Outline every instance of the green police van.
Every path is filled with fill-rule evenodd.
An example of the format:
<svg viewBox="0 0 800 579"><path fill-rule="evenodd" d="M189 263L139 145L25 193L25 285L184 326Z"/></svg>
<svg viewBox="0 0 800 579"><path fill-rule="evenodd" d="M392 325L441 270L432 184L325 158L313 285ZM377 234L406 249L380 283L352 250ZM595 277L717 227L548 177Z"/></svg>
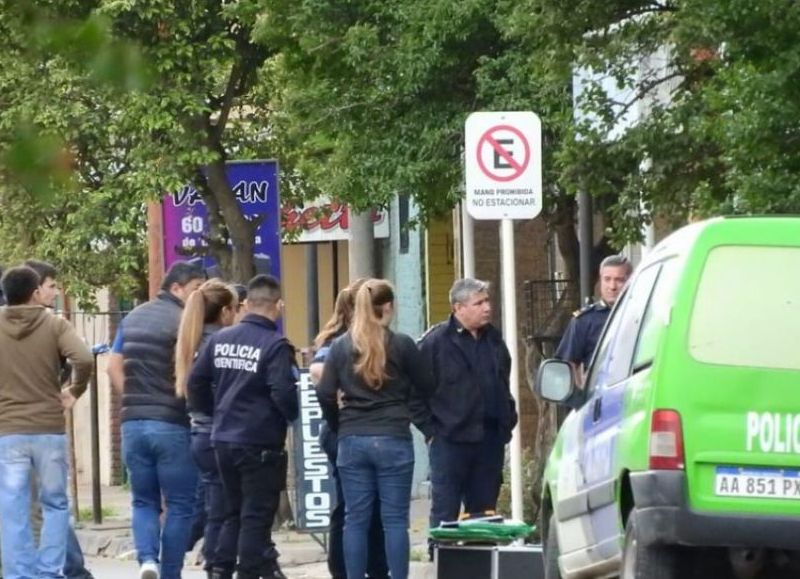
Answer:
<svg viewBox="0 0 800 579"><path fill-rule="evenodd" d="M544 474L542 524L547 578L621 577L625 579L664 579L676 577L800 577L800 336L800 217L719 218L687 226L668 237L649 253L630 280L608 320L587 373L584 388L577 388L568 363L547 359L540 368L535 386L540 397L572 408L559 431Z"/></svg>

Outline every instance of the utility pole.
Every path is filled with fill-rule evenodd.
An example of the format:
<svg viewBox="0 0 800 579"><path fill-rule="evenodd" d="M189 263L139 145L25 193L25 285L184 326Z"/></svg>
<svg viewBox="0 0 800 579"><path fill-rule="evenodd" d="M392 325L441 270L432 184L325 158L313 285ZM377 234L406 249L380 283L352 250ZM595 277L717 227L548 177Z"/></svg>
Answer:
<svg viewBox="0 0 800 579"><path fill-rule="evenodd" d="M148 263L148 276L149 298L151 299L155 297L159 291L162 280L164 269L163 242L163 221L161 203L156 201L148 203L147 210Z"/></svg>
<svg viewBox="0 0 800 579"><path fill-rule="evenodd" d="M592 200L591 195L587 192L580 192L578 196L578 219L579 241L579 262L580 290L581 306L591 302L593 297L594 291L591 281L592 279L592 251L594 242L593 231L593 221Z"/></svg>

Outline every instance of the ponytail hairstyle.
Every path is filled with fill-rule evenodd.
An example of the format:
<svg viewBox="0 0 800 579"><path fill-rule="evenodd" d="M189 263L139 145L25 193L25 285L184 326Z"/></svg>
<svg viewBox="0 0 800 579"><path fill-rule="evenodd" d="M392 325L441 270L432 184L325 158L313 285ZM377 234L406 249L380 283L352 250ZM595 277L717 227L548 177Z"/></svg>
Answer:
<svg viewBox="0 0 800 579"><path fill-rule="evenodd" d="M381 279L369 279L361 286L356 295L354 315L350 331L357 360L355 364L355 373L361 377L372 389L379 390L388 376L386 370L387 358L385 338L386 331L384 326L381 322L383 315L383 305L394 302L394 292L390 283Z"/></svg>
<svg viewBox="0 0 800 579"><path fill-rule="evenodd" d="M341 290L338 294L335 302L333 314L316 337L314 341L314 347L317 351L327 342L333 338L345 332L350 327L353 317L355 306L355 297L358 291L364 283L369 280L366 278L359 278L348 286Z"/></svg>
<svg viewBox="0 0 800 579"><path fill-rule="evenodd" d="M176 370L175 394L182 399L186 396L188 378L195 355L202 338L203 329L206 324L223 323L223 312L226 307L235 312L238 301L238 296L235 290L229 285L216 277L205 282L187 298L181 318L175 352Z"/></svg>

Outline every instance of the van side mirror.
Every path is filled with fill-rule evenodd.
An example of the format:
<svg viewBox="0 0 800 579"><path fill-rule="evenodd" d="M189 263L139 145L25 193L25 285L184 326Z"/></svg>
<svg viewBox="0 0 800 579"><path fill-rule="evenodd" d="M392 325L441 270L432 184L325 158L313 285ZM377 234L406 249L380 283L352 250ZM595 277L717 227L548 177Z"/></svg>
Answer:
<svg viewBox="0 0 800 579"><path fill-rule="evenodd" d="M576 401L573 400L576 389L574 381L573 370L570 364L562 360L554 359L548 359L541 364L538 371L536 381L536 393L544 400L558 404L565 404L572 407Z"/></svg>

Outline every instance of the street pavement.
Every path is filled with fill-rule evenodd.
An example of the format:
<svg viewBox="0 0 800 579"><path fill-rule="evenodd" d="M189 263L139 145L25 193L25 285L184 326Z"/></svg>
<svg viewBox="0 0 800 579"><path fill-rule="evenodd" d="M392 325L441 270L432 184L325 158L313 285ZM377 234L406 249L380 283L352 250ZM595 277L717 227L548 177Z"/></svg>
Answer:
<svg viewBox="0 0 800 579"><path fill-rule="evenodd" d="M86 565L92 572L96 579L138 579L138 565L132 561L122 561L117 559L97 558L89 558ZM284 571L289 579L329 579L330 575L327 571L325 564L310 564L284 568ZM412 561L409 579L434 579L432 565ZM198 567L184 569L181 579L205 579L206 575Z"/></svg>
<svg viewBox="0 0 800 579"><path fill-rule="evenodd" d="M97 579L138 579L138 571L130 528L130 492L122 487L102 487L102 504L107 514L102 524L84 522L76 528L76 533L87 560L87 566ZM325 549L311 535L284 528L272 534L281 555L280 562L289 579L328 579ZM425 499L412 500L410 517L411 521L410 535L412 548L410 579L432 579L434 575L433 566L425 561L427 553L426 542L429 501ZM206 578L199 565L199 543L197 548L187 556L183 579L195 579ZM79 505L84 509L91 504L91 488L81 485L78 494Z"/></svg>

